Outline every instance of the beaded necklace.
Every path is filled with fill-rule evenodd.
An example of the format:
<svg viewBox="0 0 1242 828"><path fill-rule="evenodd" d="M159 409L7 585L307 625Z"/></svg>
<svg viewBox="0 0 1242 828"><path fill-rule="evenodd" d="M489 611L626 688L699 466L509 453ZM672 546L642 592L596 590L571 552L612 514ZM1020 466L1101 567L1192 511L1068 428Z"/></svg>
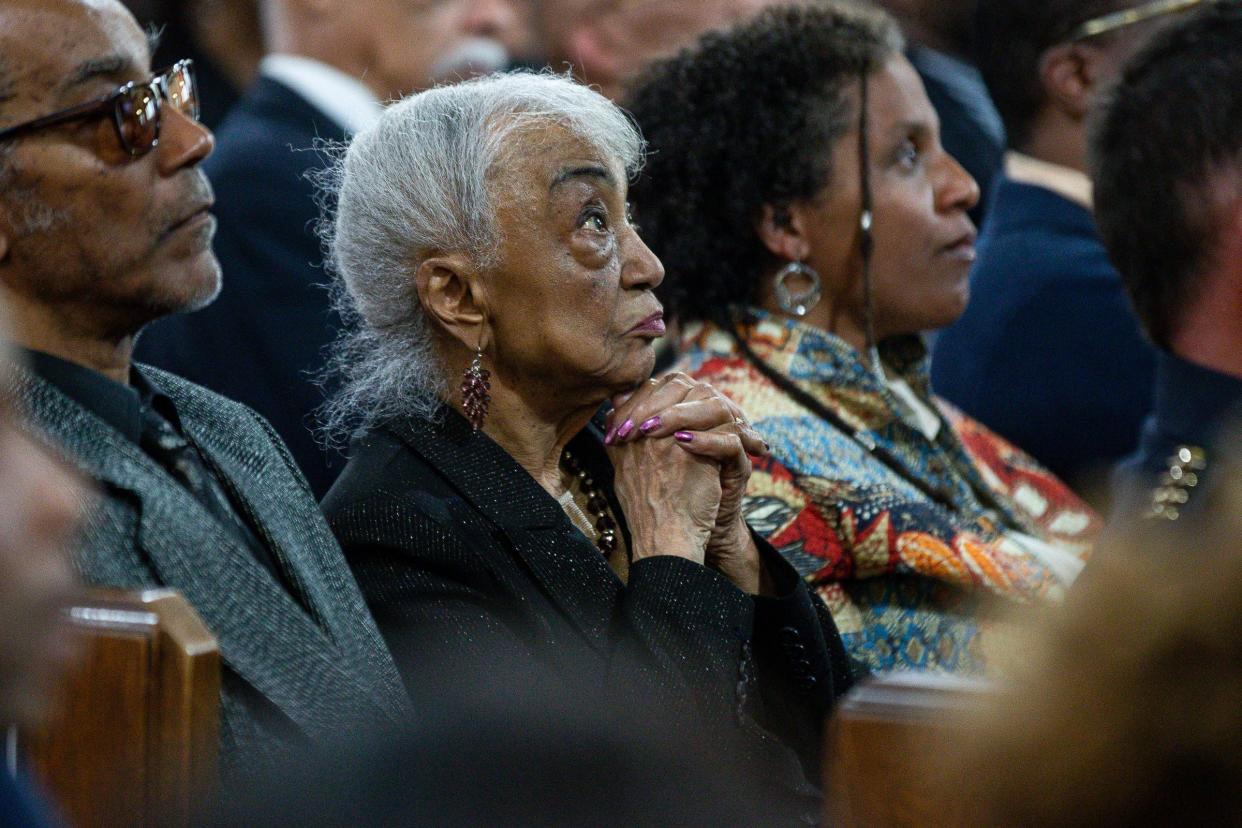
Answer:
<svg viewBox="0 0 1242 828"><path fill-rule="evenodd" d="M565 469L577 482L578 487L586 497L589 518L574 499L572 489L568 489L559 501L562 508L573 523L589 537L593 538L597 547L607 559L618 549L619 543L618 525L612 514L608 498L590 475L570 452L565 451L562 456L562 463Z"/></svg>

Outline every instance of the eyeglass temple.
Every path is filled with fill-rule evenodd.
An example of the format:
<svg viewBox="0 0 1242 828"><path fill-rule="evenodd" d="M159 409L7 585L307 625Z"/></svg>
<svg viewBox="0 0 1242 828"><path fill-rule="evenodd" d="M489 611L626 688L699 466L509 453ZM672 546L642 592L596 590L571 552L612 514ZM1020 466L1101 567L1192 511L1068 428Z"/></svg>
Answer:
<svg viewBox="0 0 1242 828"><path fill-rule="evenodd" d="M1155 17L1178 12L1202 4L1206 0L1154 0L1152 2L1104 15L1085 22L1073 30L1067 38L1067 42L1079 41L1093 37Z"/></svg>

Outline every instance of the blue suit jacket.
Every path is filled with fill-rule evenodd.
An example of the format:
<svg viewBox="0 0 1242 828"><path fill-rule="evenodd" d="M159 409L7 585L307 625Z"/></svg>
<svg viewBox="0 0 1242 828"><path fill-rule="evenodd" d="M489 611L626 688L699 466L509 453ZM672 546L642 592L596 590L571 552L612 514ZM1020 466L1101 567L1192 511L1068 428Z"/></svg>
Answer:
<svg viewBox="0 0 1242 828"><path fill-rule="evenodd" d="M311 380L324 366L324 351L340 325L329 306L322 252L313 228L319 213L306 172L326 166L326 155L313 149L317 139L344 139L342 128L289 88L269 78L260 78L219 128L217 151L204 165L216 191L219 228L214 246L223 268L223 289L218 299L205 310L156 322L141 336L137 357L256 409L276 428L319 497L326 492L343 460L320 449L312 438L310 414L322 402L323 393Z"/></svg>
<svg viewBox="0 0 1242 828"><path fill-rule="evenodd" d="M1110 262L1088 210L1044 188L1000 178L979 244L979 256L971 277L971 300L963 317L936 339L932 371L934 390L1030 453L1073 486L1092 489L1106 481L1108 468L1136 447L1141 424L1151 407L1155 351L1142 334L1118 274Z"/></svg>

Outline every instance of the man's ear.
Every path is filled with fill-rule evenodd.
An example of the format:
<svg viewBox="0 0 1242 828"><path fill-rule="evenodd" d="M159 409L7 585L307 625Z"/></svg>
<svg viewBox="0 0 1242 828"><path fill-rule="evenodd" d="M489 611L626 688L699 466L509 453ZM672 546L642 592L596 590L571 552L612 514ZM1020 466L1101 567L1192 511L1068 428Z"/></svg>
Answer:
<svg viewBox="0 0 1242 828"><path fill-rule="evenodd" d="M805 217L799 205L783 206L764 204L756 223L756 232L767 249L777 258L783 261L805 261L810 252L810 245L805 234Z"/></svg>
<svg viewBox="0 0 1242 828"><path fill-rule="evenodd" d="M1089 110L1095 84L1095 74L1092 64L1096 50L1080 44L1069 43L1055 46L1047 50L1041 58L1039 66L1039 77L1044 93L1054 106L1076 121L1084 120Z"/></svg>
<svg viewBox="0 0 1242 828"><path fill-rule="evenodd" d="M419 267L415 275L416 290L422 306L447 334L457 340L469 351L488 347L488 312L486 292L477 270L469 258L459 253L428 258Z"/></svg>

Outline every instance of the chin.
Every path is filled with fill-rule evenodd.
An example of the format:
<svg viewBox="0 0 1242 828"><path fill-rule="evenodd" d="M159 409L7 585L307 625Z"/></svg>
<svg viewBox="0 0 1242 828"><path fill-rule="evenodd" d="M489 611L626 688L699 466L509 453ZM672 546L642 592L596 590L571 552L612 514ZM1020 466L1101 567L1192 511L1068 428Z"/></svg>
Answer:
<svg viewBox="0 0 1242 828"><path fill-rule="evenodd" d="M179 291L168 305L167 313L186 313L200 310L211 304L218 296L222 287L222 278L220 265L212 253L208 250L203 257L188 266L183 272L174 275L179 281Z"/></svg>

